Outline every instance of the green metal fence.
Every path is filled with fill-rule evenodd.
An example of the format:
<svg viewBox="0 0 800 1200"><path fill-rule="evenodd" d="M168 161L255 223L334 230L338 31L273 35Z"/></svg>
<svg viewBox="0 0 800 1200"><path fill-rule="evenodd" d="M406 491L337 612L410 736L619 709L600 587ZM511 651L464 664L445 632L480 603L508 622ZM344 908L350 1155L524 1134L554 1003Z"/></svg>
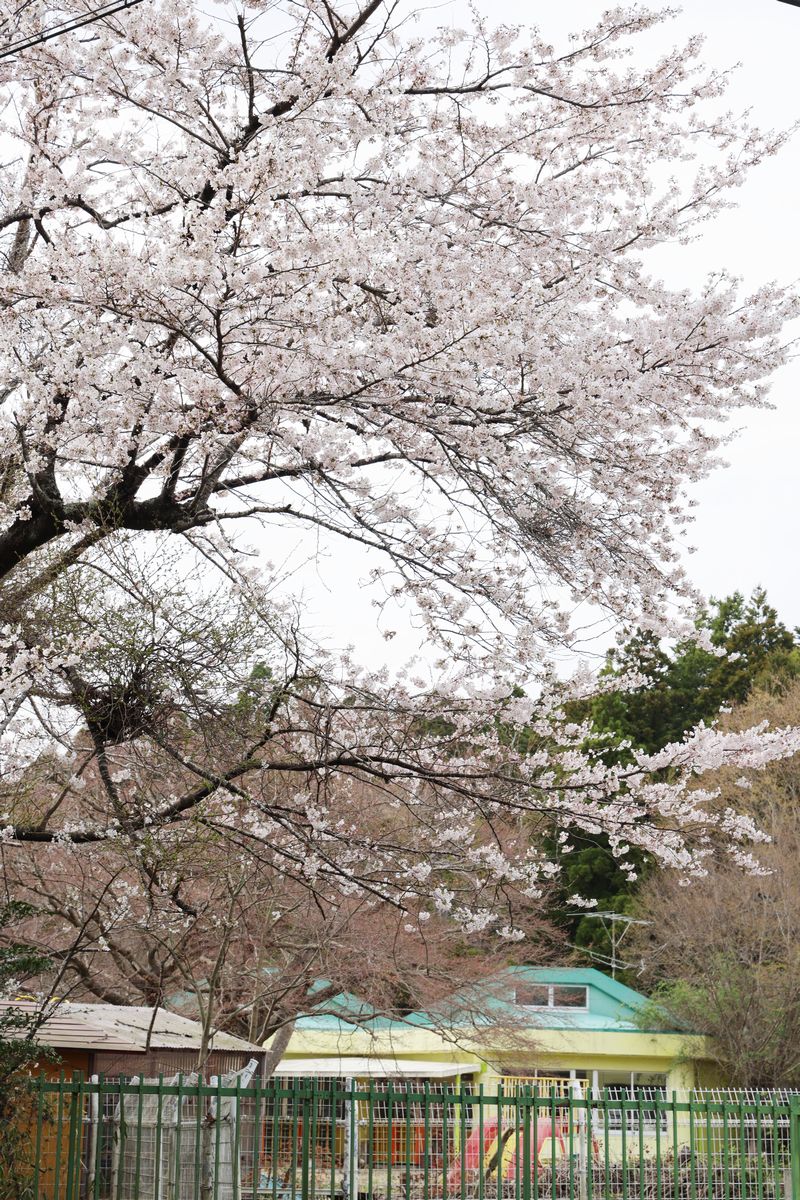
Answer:
<svg viewBox="0 0 800 1200"><path fill-rule="evenodd" d="M270 1081L267 1085L244 1087L232 1076L207 1084L195 1079L89 1082L79 1078L39 1083L28 1120L31 1152L25 1194L29 1200L317 1200L604 1200L800 1200L800 1097L709 1095L684 1099L653 1091L596 1098L539 1093L524 1089L510 1093L376 1081L368 1086L346 1081Z"/></svg>

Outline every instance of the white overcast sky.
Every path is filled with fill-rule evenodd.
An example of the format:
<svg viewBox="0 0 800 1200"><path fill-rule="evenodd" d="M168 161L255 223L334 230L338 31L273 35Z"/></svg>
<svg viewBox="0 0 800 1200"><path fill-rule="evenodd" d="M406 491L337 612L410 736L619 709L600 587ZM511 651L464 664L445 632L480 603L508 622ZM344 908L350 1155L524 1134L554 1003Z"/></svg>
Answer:
<svg viewBox="0 0 800 1200"><path fill-rule="evenodd" d="M693 580L705 594L718 596L763 585L786 623L800 625L800 548L798 544L800 417L797 400L800 383L800 356L774 378L773 411L742 414L740 438L725 452L730 465L694 489L695 521L690 540L697 550L687 561ZM659 27L658 42L642 43L642 61L699 32L706 38L704 61L715 68L739 65L729 92L729 107L736 112L750 109L752 119L763 128L784 128L800 120L800 9L776 0L691 0L673 21ZM669 284L698 285L709 271L722 266L742 277L747 290L774 279L785 284L800 279L800 133L778 157L766 161L736 194L737 208L722 215L699 243L666 256L657 266ZM305 622L337 644L353 643L357 657L374 665L385 659L395 666L418 650L419 642L401 613L382 621L398 633L390 643L381 636L367 590L359 585L369 565L340 546L316 563L299 565L297 578L305 595ZM599 0L476 0L476 7L498 23L537 24L556 45L566 33L593 25L610 5ZM424 23L464 25L468 18L468 0L447 0L425 15Z"/></svg>

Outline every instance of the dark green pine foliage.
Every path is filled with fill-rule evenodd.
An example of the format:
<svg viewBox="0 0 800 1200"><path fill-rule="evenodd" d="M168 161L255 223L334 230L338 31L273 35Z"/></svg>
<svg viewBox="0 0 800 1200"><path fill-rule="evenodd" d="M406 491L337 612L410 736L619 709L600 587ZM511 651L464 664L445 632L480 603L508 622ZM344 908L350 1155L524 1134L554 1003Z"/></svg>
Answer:
<svg viewBox="0 0 800 1200"><path fill-rule="evenodd" d="M610 652L604 674L616 676L635 670L648 678L648 686L626 693L614 693L594 700L591 713L595 727L631 741L637 747L654 753L673 741L680 741L686 732L701 722L714 721L722 707L744 701L756 687L776 688L800 673L800 646L797 633L782 624L762 589L757 591L747 601L740 592L721 600L712 600L710 609L699 614L696 626L709 631L712 644L725 652L720 658L691 641L680 642L671 652L663 649L653 635L637 633L619 650Z"/></svg>
<svg viewBox="0 0 800 1200"><path fill-rule="evenodd" d="M747 599L740 593L715 601L697 617L697 628L709 630L712 645L725 651L720 657L687 640L667 649L649 633L636 632L620 649L610 652L603 674L614 677L634 672L647 678L647 685L631 691L605 694L574 715L590 718L598 732L613 738L605 757L628 757L630 752L613 744L614 740L628 742L635 748L655 752L676 741L701 722L710 723L718 717L721 708L742 702L758 687L775 691L800 674L800 631L786 628L760 588ZM552 914L566 926L573 944L596 955L599 967L611 952L607 934L598 920L569 912L564 901L574 892L598 901L597 909L622 913L633 911L637 884L618 868L603 838L573 838L574 851L562 859L561 911ZM629 855L639 875L649 867L643 855ZM619 954L624 959L624 940Z"/></svg>

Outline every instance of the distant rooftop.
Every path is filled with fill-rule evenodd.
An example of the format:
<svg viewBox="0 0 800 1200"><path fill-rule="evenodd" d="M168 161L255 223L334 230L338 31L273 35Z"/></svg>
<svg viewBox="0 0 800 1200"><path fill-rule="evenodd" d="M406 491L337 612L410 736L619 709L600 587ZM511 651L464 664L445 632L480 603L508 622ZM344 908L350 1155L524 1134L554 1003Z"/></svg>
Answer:
<svg viewBox="0 0 800 1200"><path fill-rule="evenodd" d="M458 991L447 1004L448 1013L413 1012L401 1018L392 1019L375 1013L365 1001L350 993L344 992L297 1019L297 1029L311 1032L336 1031L345 1034L362 1027L374 1031L406 1027L431 1028L470 1021L487 1027L506 1018L531 1028L561 1030L573 1029L589 1032L641 1032L643 1027L643 1014L650 1002L646 996L593 968L516 966ZM667 1019L656 1016L651 1022L660 1033L673 1031Z"/></svg>
<svg viewBox="0 0 800 1200"><path fill-rule="evenodd" d="M198 1022L162 1009L140 1006L63 1002L58 1004L35 1034L34 1041L60 1049L89 1049L99 1051L144 1053L148 1048L152 1050L197 1050L202 1041L202 1026ZM212 1037L209 1049L220 1051L262 1052L263 1048L229 1034L217 1032ZM0 1000L0 1013L13 1009L33 1016L40 1011L40 1004L31 1000ZM8 1031L3 1036L22 1040L25 1036L25 1031Z"/></svg>

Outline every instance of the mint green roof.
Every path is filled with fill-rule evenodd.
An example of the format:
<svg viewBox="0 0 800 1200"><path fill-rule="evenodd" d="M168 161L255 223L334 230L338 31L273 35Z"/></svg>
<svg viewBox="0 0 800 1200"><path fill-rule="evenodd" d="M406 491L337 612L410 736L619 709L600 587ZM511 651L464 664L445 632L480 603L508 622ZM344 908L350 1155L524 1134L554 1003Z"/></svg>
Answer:
<svg viewBox="0 0 800 1200"><path fill-rule="evenodd" d="M527 1010L526 1025L531 1028L552 1029L572 1029L590 1032L639 1033L644 1029L639 1014L648 1003L647 997L593 968L516 966L507 968L499 974L461 990L438 1013L418 1012L396 1019L376 1015L369 1005L351 993L343 993L320 1004L319 1008L298 1019L297 1028L311 1031L337 1030L345 1034L359 1028L383 1031L408 1027L433 1028L463 1023L468 1011L471 1024L490 1026L505 1014L520 1022L521 1008L514 1002L513 989L515 981L587 987L588 1009L564 1009L532 1008ZM662 1023L652 1022L660 1033L674 1029L665 1019ZM326 986L326 981L319 981L318 991ZM355 1023L347 1017L360 1018Z"/></svg>
<svg viewBox="0 0 800 1200"><path fill-rule="evenodd" d="M538 1027L555 1029L570 1028L615 1032L627 1030L641 1032L642 1026L639 1014L649 1002L647 997L593 968L555 968L513 967L504 972L513 980L520 979L530 983L550 983L568 986L585 986L588 990L588 1010L535 1010L535 1023Z"/></svg>
<svg viewBox="0 0 800 1200"><path fill-rule="evenodd" d="M296 1021L296 1028L303 1030L334 1030L344 1033L352 1032L366 1024L370 1028L375 1028L379 1019L375 1011L368 1003L350 992L341 992L322 1001L316 1010L312 1009ZM309 991L312 996L316 992L320 992L330 987L330 982L319 978L310 986ZM348 1016L355 1020L347 1020Z"/></svg>

